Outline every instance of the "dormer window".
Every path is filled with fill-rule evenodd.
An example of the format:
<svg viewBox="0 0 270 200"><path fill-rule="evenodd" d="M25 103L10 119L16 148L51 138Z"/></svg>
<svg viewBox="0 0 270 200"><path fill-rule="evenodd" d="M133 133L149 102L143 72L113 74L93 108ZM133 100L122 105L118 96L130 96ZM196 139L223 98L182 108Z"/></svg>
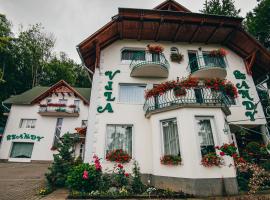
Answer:
<svg viewBox="0 0 270 200"><path fill-rule="evenodd" d="M126 49L122 51L121 54L121 60L124 61L140 60L145 60L145 51L143 50L127 49Z"/></svg>

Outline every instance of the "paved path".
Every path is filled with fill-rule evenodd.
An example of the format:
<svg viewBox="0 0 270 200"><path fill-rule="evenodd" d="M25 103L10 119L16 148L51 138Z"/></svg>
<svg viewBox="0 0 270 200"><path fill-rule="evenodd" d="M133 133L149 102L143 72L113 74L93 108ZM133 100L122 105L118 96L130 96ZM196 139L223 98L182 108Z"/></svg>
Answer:
<svg viewBox="0 0 270 200"><path fill-rule="evenodd" d="M26 163L0 163L0 200L34 200L42 198L37 195L37 191L44 185L44 173L46 172L49 165L48 164Z"/></svg>

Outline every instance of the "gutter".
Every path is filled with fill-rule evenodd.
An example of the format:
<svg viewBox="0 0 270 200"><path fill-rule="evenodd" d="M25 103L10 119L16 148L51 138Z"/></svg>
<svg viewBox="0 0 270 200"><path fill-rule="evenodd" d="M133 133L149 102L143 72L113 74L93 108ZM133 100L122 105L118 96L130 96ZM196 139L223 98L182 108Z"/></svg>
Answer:
<svg viewBox="0 0 270 200"><path fill-rule="evenodd" d="M8 110L9 113L10 109L6 106L5 107L4 102L1 102L2 106L7 110Z"/></svg>
<svg viewBox="0 0 270 200"><path fill-rule="evenodd" d="M81 54L79 50L79 48L77 45L76 49L78 53L82 63L83 68L85 68L90 74L94 75L94 72L88 68L86 66L83 59ZM89 77L91 84L92 82L92 80L90 76Z"/></svg>

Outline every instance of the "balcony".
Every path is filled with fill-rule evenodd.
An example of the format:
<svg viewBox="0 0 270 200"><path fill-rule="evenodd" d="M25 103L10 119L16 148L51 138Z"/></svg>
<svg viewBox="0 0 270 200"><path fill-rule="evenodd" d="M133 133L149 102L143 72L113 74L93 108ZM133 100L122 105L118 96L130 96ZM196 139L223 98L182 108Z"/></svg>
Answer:
<svg viewBox="0 0 270 200"><path fill-rule="evenodd" d="M131 72L130 76L133 77L149 77L162 78L166 78L168 77L169 69L169 64L165 57L163 53L152 53L147 51L143 54L136 56L135 57L132 61L130 65Z"/></svg>
<svg viewBox="0 0 270 200"><path fill-rule="evenodd" d="M40 105L38 113L43 116L49 116L66 117L79 117L79 108L74 105L66 106L68 105L63 104L59 105L55 104L50 104L46 105Z"/></svg>
<svg viewBox="0 0 270 200"><path fill-rule="evenodd" d="M227 76L226 65L224 58L221 56L216 56L205 55L201 56L198 56L190 60L189 64L188 65L188 70L190 71L191 75L191 77L198 78L214 78L212 77L223 79Z"/></svg>
<svg viewBox="0 0 270 200"><path fill-rule="evenodd" d="M190 107L194 108L198 107L203 108L221 108L226 115L230 115L231 113L229 109L230 105L233 103L233 99L229 96L220 91L214 91L210 88L207 88L203 86L197 86L197 87L186 89L182 89L178 91L174 89L169 90L163 94L158 96L151 97L146 100L143 108L145 112L145 116L148 118L153 114L185 107Z"/></svg>

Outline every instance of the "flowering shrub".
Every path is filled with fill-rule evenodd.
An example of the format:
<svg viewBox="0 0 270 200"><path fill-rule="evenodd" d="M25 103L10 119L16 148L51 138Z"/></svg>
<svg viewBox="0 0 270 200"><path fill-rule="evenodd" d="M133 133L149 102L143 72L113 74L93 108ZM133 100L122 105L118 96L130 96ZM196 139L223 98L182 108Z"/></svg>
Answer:
<svg viewBox="0 0 270 200"><path fill-rule="evenodd" d="M176 155L166 155L162 156L160 160L163 165L180 165L181 163L181 157Z"/></svg>
<svg viewBox="0 0 270 200"><path fill-rule="evenodd" d="M113 150L107 153L106 158L106 160L114 162L123 163L127 163L131 160L131 156L125 151L121 149L115 149L117 150Z"/></svg>
<svg viewBox="0 0 270 200"><path fill-rule="evenodd" d="M225 49L221 48L220 49L214 50L213 50L210 52L210 56L217 57L215 56L219 56L223 57L227 55L228 53Z"/></svg>
<svg viewBox="0 0 270 200"><path fill-rule="evenodd" d="M217 153L209 153L207 154L202 157L201 164L205 167L211 167L216 166L220 167L223 163L222 160L223 162L222 158L217 155L215 154Z"/></svg>
<svg viewBox="0 0 270 200"><path fill-rule="evenodd" d="M72 168L69 173L67 178L66 185L67 185L69 189L84 192L89 192L94 191L98 189L101 181L102 172L100 163L99 162L99 158L96 156L94 156L94 164L90 164L86 163L81 164Z"/></svg>
<svg viewBox="0 0 270 200"><path fill-rule="evenodd" d="M225 155L230 156L234 158L236 158L238 156L237 151L237 149L234 143L230 143L232 144L223 144L223 145L219 147L218 145L216 148L216 149L220 150L220 155L223 156Z"/></svg>
<svg viewBox="0 0 270 200"><path fill-rule="evenodd" d="M113 181L113 186L117 187L118 188L122 188L122 187L127 185L129 181L128 180L129 174L125 172L125 170L122 164L118 163L119 164L115 164L113 171L112 177Z"/></svg>
<svg viewBox="0 0 270 200"><path fill-rule="evenodd" d="M170 90L174 89L175 90L183 90L198 87L200 83L206 87L206 88L210 88L216 91L220 91L229 96L232 98L236 98L238 95L237 88L230 82L226 80L216 78L214 79L204 79L200 81L198 79L189 77L189 78L178 81L168 81L155 86L155 87L151 89L146 91L145 96L146 99L156 96L162 95L163 94ZM184 95L184 91L183 93L179 96Z"/></svg>
<svg viewBox="0 0 270 200"><path fill-rule="evenodd" d="M165 50L164 49L161 45L153 45L155 44L152 45L148 44L147 46L147 50L152 53L161 53Z"/></svg>

